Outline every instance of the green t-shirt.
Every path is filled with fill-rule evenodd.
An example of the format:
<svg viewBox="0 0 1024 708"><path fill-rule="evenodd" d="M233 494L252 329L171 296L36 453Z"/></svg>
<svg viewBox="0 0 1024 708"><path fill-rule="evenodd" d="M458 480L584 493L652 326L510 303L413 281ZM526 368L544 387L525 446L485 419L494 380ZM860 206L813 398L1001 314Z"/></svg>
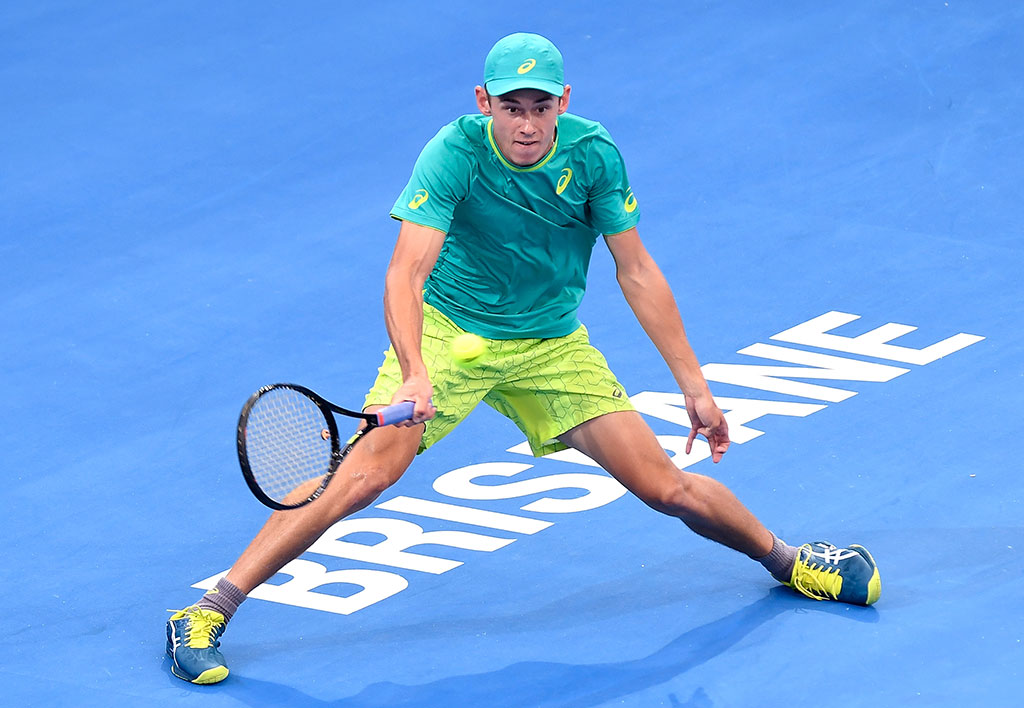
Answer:
<svg viewBox="0 0 1024 708"><path fill-rule="evenodd" d="M494 339L559 337L578 328L577 310L583 297L591 254L598 235L622 232L638 224L639 210L628 181L623 159L607 131L599 123L566 113L558 117L557 139L551 151L535 165L523 168L511 164L501 155L490 134L490 117L467 114L444 127L424 148L415 165L411 179L390 213L392 217L444 231L446 235L439 257L425 284L424 299L464 329Z"/></svg>

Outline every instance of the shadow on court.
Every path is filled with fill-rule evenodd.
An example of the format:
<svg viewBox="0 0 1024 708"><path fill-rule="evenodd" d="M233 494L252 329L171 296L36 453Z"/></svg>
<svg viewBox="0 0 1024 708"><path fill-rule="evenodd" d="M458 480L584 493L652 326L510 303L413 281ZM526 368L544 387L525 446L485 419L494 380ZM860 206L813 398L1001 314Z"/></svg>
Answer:
<svg viewBox="0 0 1024 708"><path fill-rule="evenodd" d="M385 682L375 683L356 695L336 700L320 700L289 686L244 677L222 684L224 694L253 706L280 705L328 706L332 708L429 707L453 705L484 705L494 708L546 707L581 708L632 695L680 676L722 654L760 627L783 613L823 612L857 622L878 623L878 613L875 609L814 602L798 596L781 587L775 587L759 600L722 618L689 630L658 651L644 658L624 662L581 665L547 662L520 662L489 673L450 677L429 684L408 686ZM676 694L667 697L674 706L710 706L704 690L697 686L690 699L681 704Z"/></svg>

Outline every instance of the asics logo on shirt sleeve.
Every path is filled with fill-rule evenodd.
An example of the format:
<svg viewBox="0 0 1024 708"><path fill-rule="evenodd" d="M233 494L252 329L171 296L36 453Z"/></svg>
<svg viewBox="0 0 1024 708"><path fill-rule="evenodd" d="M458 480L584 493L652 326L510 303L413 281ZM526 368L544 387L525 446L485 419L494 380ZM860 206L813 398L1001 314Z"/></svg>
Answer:
<svg viewBox="0 0 1024 708"><path fill-rule="evenodd" d="M558 181L556 187L556 194L561 195L567 187L571 180L574 172L569 168L564 168Z"/></svg>
<svg viewBox="0 0 1024 708"><path fill-rule="evenodd" d="M427 190L423 189L418 189L415 193L411 201L409 202L408 207L412 209L417 209L430 198Z"/></svg>
<svg viewBox="0 0 1024 708"><path fill-rule="evenodd" d="M624 203L624 208L627 213L632 213L637 207L637 201L630 188L627 192L626 199Z"/></svg>
<svg viewBox="0 0 1024 708"><path fill-rule="evenodd" d="M533 69L536 65L536 60L531 58L526 61L517 68L517 74L523 74L527 73Z"/></svg>

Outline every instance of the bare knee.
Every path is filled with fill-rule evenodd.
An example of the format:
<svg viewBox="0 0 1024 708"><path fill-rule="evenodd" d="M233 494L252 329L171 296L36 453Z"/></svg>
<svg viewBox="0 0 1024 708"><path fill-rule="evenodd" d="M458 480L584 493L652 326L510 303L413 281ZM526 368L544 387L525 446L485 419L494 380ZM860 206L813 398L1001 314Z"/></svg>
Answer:
<svg viewBox="0 0 1024 708"><path fill-rule="evenodd" d="M350 485L351 492L352 512L364 508L373 502L396 481L391 471L383 466L373 465L362 467L347 473L349 478L345 482Z"/></svg>
<svg viewBox="0 0 1024 708"><path fill-rule="evenodd" d="M414 457L422 433L421 429L400 429L388 427L371 431L365 438L345 459L335 473L335 477L330 483L324 497L329 498L330 516L339 519L367 507L400 478Z"/></svg>
<svg viewBox="0 0 1024 708"><path fill-rule="evenodd" d="M645 497L640 497L647 505L660 512L681 518L690 515L695 509L697 502L694 486L693 474L681 471L669 476Z"/></svg>
<svg viewBox="0 0 1024 708"><path fill-rule="evenodd" d="M347 469L344 464L335 474L318 503L322 518L331 523L367 507L372 503L398 479L386 466L370 464Z"/></svg>

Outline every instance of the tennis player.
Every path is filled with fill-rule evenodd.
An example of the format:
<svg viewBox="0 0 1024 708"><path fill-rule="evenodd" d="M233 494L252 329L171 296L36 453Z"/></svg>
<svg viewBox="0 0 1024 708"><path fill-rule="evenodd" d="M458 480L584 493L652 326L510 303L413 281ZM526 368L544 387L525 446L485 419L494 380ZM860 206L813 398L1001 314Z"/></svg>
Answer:
<svg viewBox="0 0 1024 708"><path fill-rule="evenodd" d="M404 426L377 429L344 460L335 481L317 501L299 509L275 513L222 580L193 606L174 613L166 627L173 674L192 683L215 683L229 674L218 640L245 595L303 552L336 521L368 505L400 478L415 457L450 432L482 400L512 420L526 436L535 456L571 447L588 455L651 508L681 519L692 531L757 560L779 581L811 598L869 605L880 597L880 576L870 553L860 545L842 549L825 542L789 546L760 523L724 485L708 477L677 469L624 392L577 317L592 250L601 235L615 260L617 282L641 325L663 357L684 395L691 424L687 453L699 433L707 439L716 464L730 447L727 421L713 399L688 340L670 287L644 246L636 228L641 213L618 148L601 124L568 113L571 88L564 82L562 56L551 42L536 34L517 33L499 40L486 57L483 84L474 89L479 114L458 117L427 143L390 215L402 223L385 282L385 319L392 346L364 403L367 410L405 400L415 402L415 417ZM468 371L452 365L447 344L464 331L486 338L490 354L484 366Z"/></svg>

